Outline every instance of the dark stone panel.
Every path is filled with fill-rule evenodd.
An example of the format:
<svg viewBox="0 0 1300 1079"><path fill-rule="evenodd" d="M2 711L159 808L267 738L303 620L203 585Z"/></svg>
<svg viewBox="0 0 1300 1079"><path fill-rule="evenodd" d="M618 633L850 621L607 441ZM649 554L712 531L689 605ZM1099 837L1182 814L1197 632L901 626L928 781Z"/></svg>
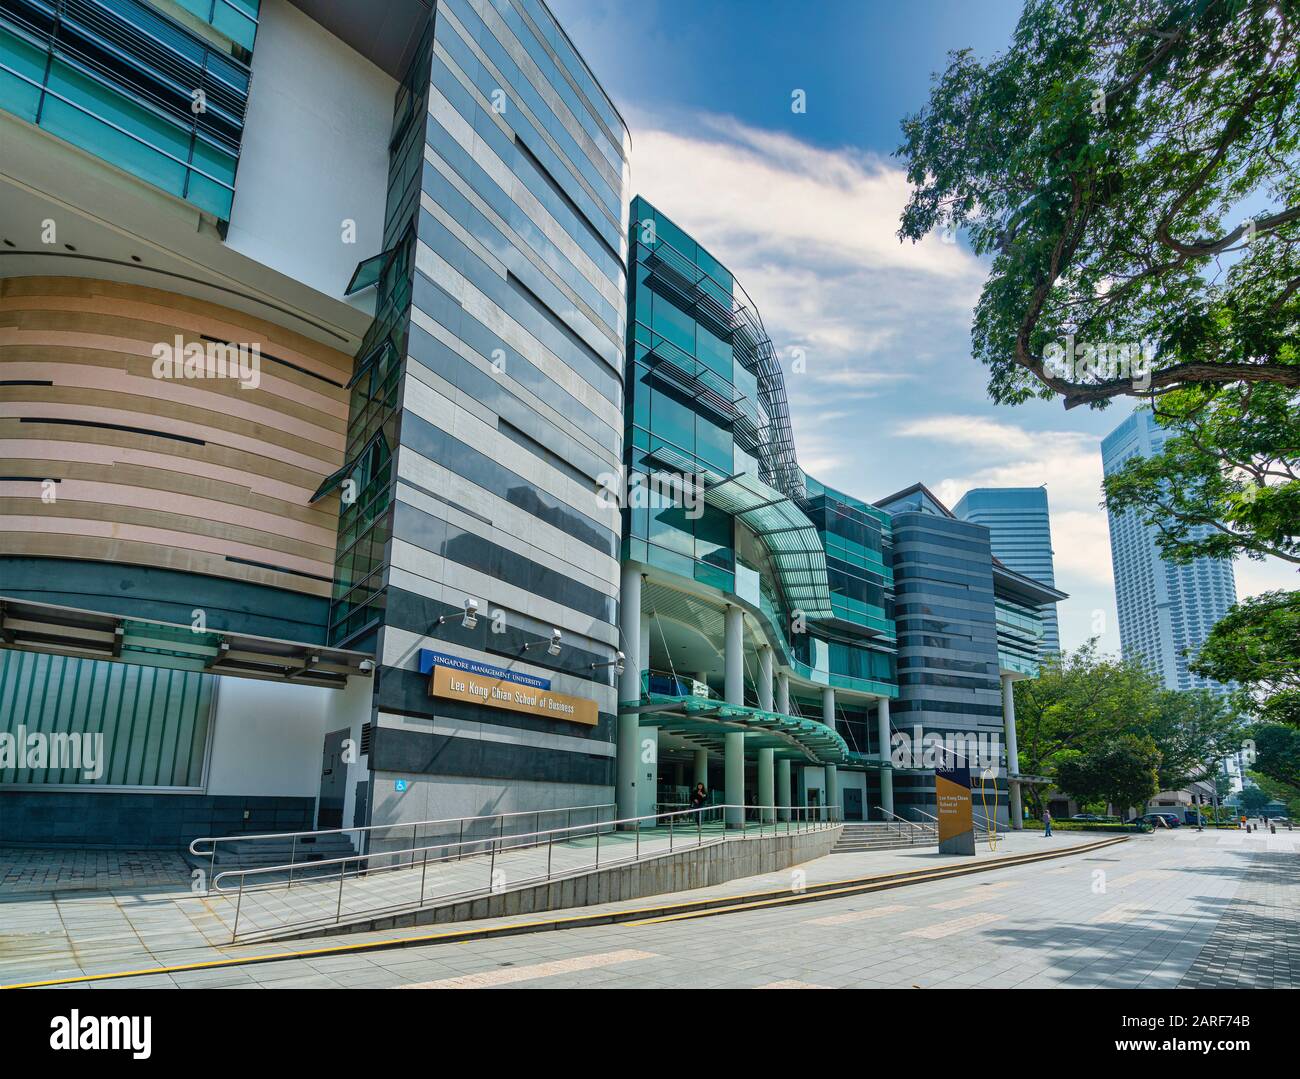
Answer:
<svg viewBox="0 0 1300 1079"><path fill-rule="evenodd" d="M0 790L0 846L57 846L182 849L198 836L304 830L313 828L314 798L299 798L92 791L84 792Z"/></svg>
<svg viewBox="0 0 1300 1079"><path fill-rule="evenodd" d="M521 588L532 593L611 624L615 621L617 602L615 598L579 582L559 569L544 565L492 542L484 537L445 521L404 502L398 502L394 510L393 535L424 550Z"/></svg>
<svg viewBox="0 0 1300 1079"><path fill-rule="evenodd" d="M0 575L5 596L131 617L190 625L195 607L206 611L209 630L242 633L313 644L324 644L328 599L250 583L160 568L51 558L0 557Z"/></svg>
<svg viewBox="0 0 1300 1079"><path fill-rule="evenodd" d="M490 611L480 611L478 623L474 629L465 629L461 624L463 609L392 586L389 591L387 610L387 624L422 635L436 633L439 639L488 653L487 662L508 668L523 655L523 645L543 641L543 636L520 629L508 627L502 634L491 633ZM592 664L608 662L613 653L600 654L565 643L560 656L552 657L543 649L534 649L528 653L528 663L610 686L609 668L593 669ZM435 627L437 618L447 615L447 622Z"/></svg>
<svg viewBox="0 0 1300 1079"><path fill-rule="evenodd" d="M373 770L419 774L432 774L570 784L611 785L615 778L615 763L612 757L490 742L478 739L453 737L380 727L373 733L370 759Z"/></svg>
<svg viewBox="0 0 1300 1079"><path fill-rule="evenodd" d="M401 442L418 453L506 500L518 508L567 533L577 540L613 557L617 554L617 536L613 531L598 524L593 518L578 512L558 498L526 481L499 462L456 438L413 412L407 412L402 417ZM421 347L423 331L413 325L410 344L413 350ZM595 487L593 483L593 506L595 498Z"/></svg>
<svg viewBox="0 0 1300 1079"><path fill-rule="evenodd" d="M611 713L599 712L597 725L593 726L513 712L470 703L430 697L428 693L429 677L418 672L383 666L377 674L378 680L375 695L376 708L382 711L429 718L435 717L485 723L497 726L548 734L589 739L598 742L613 742L616 717Z"/></svg>

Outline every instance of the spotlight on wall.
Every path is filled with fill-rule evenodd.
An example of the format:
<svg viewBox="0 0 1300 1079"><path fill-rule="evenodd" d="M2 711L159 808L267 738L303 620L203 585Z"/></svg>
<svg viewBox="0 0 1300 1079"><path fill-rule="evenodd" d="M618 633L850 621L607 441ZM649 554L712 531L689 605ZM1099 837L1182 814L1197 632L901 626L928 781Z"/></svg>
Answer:
<svg viewBox="0 0 1300 1079"><path fill-rule="evenodd" d="M477 620L478 603L476 599L466 597L463 602L464 611L461 622L462 627L468 629L476 628ZM442 615L433 624L439 626L448 622L448 615Z"/></svg>
<svg viewBox="0 0 1300 1079"><path fill-rule="evenodd" d="M552 656L558 656L561 651L561 643L562 637L561 632L557 629L553 628L548 640L529 643L524 645L524 652L528 651L536 647L546 646L547 653Z"/></svg>
<svg viewBox="0 0 1300 1079"><path fill-rule="evenodd" d="M608 662L590 664L593 670L608 667L612 667L616 676L620 676L624 673L625 667L625 654L621 650L616 652L616 658Z"/></svg>

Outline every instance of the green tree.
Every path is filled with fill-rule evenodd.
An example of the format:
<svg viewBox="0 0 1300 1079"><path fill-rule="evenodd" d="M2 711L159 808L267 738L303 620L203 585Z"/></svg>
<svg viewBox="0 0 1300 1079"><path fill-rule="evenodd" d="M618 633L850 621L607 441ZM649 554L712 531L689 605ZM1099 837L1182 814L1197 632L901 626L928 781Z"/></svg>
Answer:
<svg viewBox="0 0 1300 1079"><path fill-rule="evenodd" d="M1056 371L1046 357L1048 346L1072 334L1078 341L1159 341L1149 389L1244 383L1300 388L1295 351L1282 352L1296 321L1300 264L1293 255L1300 212L1295 153L1300 144L1300 71L1294 15L1287 0L1028 0L1007 51L983 65L967 50L951 54L922 111L905 119L900 149L914 190L902 217L900 237L916 240L941 227L966 228L976 252L994 256L972 330L976 356L991 369L990 393L1000 402L1061 395L1067 407L1145 392L1125 377L1079 379ZM1247 197L1263 198L1269 205L1247 222L1241 208ZM1229 251L1238 256L1229 275L1215 273L1216 260Z"/></svg>
<svg viewBox="0 0 1300 1079"><path fill-rule="evenodd" d="M1151 738L1161 756L1158 776L1159 790L1178 790L1193 782L1211 778L1223 756L1239 749L1247 733L1247 725L1231 702L1204 689L1189 691L1161 691L1157 697L1156 708L1149 716L1139 718L1130 728L1131 733Z"/></svg>
<svg viewBox="0 0 1300 1079"><path fill-rule="evenodd" d="M1300 786L1283 783L1257 772L1248 772L1249 776L1259 785L1272 800L1282 802L1287 808L1287 814L1294 820L1300 816Z"/></svg>
<svg viewBox="0 0 1300 1079"><path fill-rule="evenodd" d="M1169 392L1154 405L1158 423L1170 430L1160 454L1132 458L1103 481L1107 508L1116 513L1133 512L1143 524L1155 529L1156 542L1165 558L1184 563L1199 557L1231 558L1242 555L1258 559L1270 555L1300 565L1300 396L1277 386L1240 385L1190 388Z"/></svg>
<svg viewBox="0 0 1300 1079"><path fill-rule="evenodd" d="M1118 396L1151 397L1161 424L1176 429L1164 452L1107 479L1107 503L1158 527L1164 552L1180 559L1202 554L1271 554L1300 564L1300 357L1295 330L1300 317L1300 67L1293 0L1028 0L1007 51L982 64L968 50L951 54L922 111L904 119L900 149L914 190L901 219L899 237L916 241L934 231L964 229L976 252L992 259L972 328L972 352L989 370L989 395L1001 404L1060 397L1066 407L1102 407Z"/></svg>
<svg viewBox="0 0 1300 1079"><path fill-rule="evenodd" d="M1073 751L1063 755L1057 765L1056 781L1059 788L1080 802L1099 800L1107 802L1118 810L1145 805L1159 788L1158 779L1160 752L1151 738L1124 733L1103 745L1084 751Z"/></svg>
<svg viewBox="0 0 1300 1079"><path fill-rule="evenodd" d="M1261 724L1251 731L1254 748L1253 771L1285 785L1300 787L1300 731L1291 728L1273 724Z"/></svg>
<svg viewBox="0 0 1300 1079"><path fill-rule="evenodd" d="M1241 809L1248 816L1258 816L1272 799L1266 791L1256 786L1245 786L1239 796Z"/></svg>
<svg viewBox="0 0 1300 1079"><path fill-rule="evenodd" d="M1095 638L1074 652L1047 659L1036 679L1017 681L1014 686L1020 773L1056 776L1056 763L1067 751L1084 752L1098 749L1125 732L1129 732L1152 720L1158 707L1159 682L1136 662L1098 655ZM1036 815L1042 812L1042 790L1027 786L1026 797Z"/></svg>
<svg viewBox="0 0 1300 1079"><path fill-rule="evenodd" d="M1248 696L1259 718L1300 727L1300 591L1273 591L1251 597L1235 605L1213 628L1189 666L1194 672L1223 683L1237 683Z"/></svg>

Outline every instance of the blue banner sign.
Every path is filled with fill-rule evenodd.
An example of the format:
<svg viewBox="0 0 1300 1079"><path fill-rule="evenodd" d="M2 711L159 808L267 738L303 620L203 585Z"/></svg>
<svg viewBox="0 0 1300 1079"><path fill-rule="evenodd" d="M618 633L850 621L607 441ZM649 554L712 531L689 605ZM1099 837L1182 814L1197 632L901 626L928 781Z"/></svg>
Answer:
<svg viewBox="0 0 1300 1079"><path fill-rule="evenodd" d="M419 653L419 669L421 674L429 674L435 666L444 667L463 671L484 677L521 684L544 690L551 690L551 680L463 658L422 648Z"/></svg>

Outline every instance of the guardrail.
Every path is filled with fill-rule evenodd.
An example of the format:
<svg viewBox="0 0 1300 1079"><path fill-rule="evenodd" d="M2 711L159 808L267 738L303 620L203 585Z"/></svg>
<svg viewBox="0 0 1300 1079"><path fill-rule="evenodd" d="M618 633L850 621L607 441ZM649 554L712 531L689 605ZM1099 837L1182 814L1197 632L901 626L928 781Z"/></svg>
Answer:
<svg viewBox="0 0 1300 1079"><path fill-rule="evenodd" d="M937 841L937 832L916 823L900 816L896 813L878 805L874 807L892 819L889 823L894 823L898 825L898 834L900 839L907 838L909 845L914 845L923 840L927 842ZM906 833L901 826L906 825L912 830Z"/></svg>
<svg viewBox="0 0 1300 1079"><path fill-rule="evenodd" d="M291 899L292 879L272 879L293 871L293 864L221 871L210 881L211 892L236 897L230 943L237 943L246 899L281 892L283 898L268 911L278 920L276 926L257 926L252 932L321 928L342 923L345 915L362 918L418 909L434 901L445 902L496 894L526 884L547 882L658 856L738 840L821 831L840 826L840 821L824 807L781 807L720 804L694 809L482 839L441 843L320 860L310 863L314 870L338 868L307 882L300 879ZM328 886L333 915L318 912ZM380 883L384 874L396 874L393 887L386 892ZM444 877L430 888L430 873ZM757 810L757 820L747 820L748 810ZM483 847L488 847L465 854L465 846ZM352 902L344 903L351 883Z"/></svg>
<svg viewBox="0 0 1300 1079"><path fill-rule="evenodd" d="M595 813L595 819L588 823L599 824L607 810L612 819L616 807L612 802L593 805L493 814L345 828L307 830L295 832L244 834L195 838L189 845L189 852L198 857L209 856L209 883L215 877L218 843L270 841L281 844L288 839L291 844L289 878L291 884L296 866L316 866L322 864L322 859L305 859L299 863L297 856L301 840L341 835L358 841L353 844L359 854L368 853L371 841L379 832L398 833L411 832L411 847L418 846L422 830L426 839L430 838L428 832L441 826L455 826L456 841L463 844L484 843L507 837L506 820L533 818L533 832L540 831L542 818L563 814L566 826L572 826L574 814ZM491 822L482 829L486 834L476 837L472 835L478 822ZM466 841L466 825L470 825L471 837ZM201 850L200 844L211 844Z"/></svg>

